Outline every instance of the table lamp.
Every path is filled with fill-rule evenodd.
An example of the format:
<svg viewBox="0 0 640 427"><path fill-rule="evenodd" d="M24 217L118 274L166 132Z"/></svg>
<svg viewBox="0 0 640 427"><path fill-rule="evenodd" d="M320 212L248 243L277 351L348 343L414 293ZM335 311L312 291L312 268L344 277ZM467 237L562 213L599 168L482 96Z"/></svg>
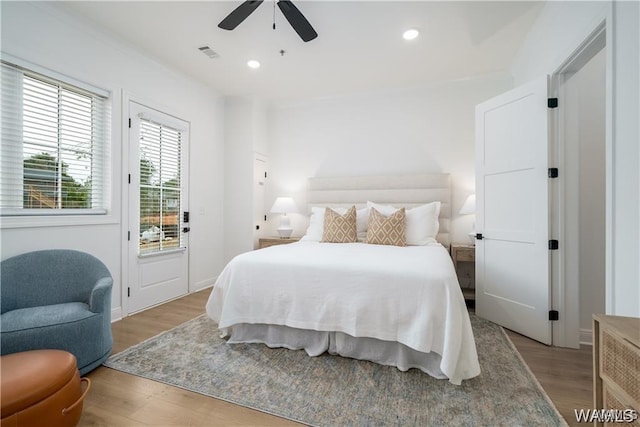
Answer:
<svg viewBox="0 0 640 427"><path fill-rule="evenodd" d="M280 238L289 238L291 235L293 230L291 227L290 219L287 215L287 213L293 213L298 212L297 207L294 201L291 197L277 197L269 213L274 213L283 214L280 219L279 226L277 230Z"/></svg>
<svg viewBox="0 0 640 427"><path fill-rule="evenodd" d="M466 199L462 207L459 212L460 215L464 215L475 214L475 198L476 200L475 194L470 194ZM475 244L475 220L472 226L472 230L469 234L469 238L472 244Z"/></svg>

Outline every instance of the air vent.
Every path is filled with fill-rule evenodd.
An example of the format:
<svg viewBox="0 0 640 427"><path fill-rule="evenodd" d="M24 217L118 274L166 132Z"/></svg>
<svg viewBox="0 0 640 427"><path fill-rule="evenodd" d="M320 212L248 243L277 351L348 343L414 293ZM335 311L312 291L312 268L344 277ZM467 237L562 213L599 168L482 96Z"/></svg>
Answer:
<svg viewBox="0 0 640 427"><path fill-rule="evenodd" d="M199 47L198 49L210 58L212 59L217 58L220 56L208 46L201 46L203 47Z"/></svg>

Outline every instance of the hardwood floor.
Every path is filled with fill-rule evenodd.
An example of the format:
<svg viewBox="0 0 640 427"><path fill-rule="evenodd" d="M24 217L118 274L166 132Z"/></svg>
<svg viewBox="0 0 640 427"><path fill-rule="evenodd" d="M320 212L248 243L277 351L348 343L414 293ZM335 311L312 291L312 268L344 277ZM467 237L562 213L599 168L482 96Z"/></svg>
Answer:
<svg viewBox="0 0 640 427"><path fill-rule="evenodd" d="M284 419L184 390L103 367L99 367L88 375L92 382L92 388L87 396L79 426L112 426L116 427L139 426L287 426L300 425ZM573 410L592 407L592 371L591 346L584 346L579 350L548 347L508 330L509 336L534 374L569 425L577 425ZM126 318L113 324L114 345L113 352L117 353L135 344L202 314L211 289L209 289L179 299Z"/></svg>
<svg viewBox="0 0 640 427"><path fill-rule="evenodd" d="M506 332L535 376L562 415L570 426L582 425L576 421L574 409L593 409L592 347L583 345L580 349L569 349L547 346L511 331Z"/></svg>
<svg viewBox="0 0 640 427"><path fill-rule="evenodd" d="M112 427L149 426L275 426L298 425L286 420L257 411L153 381L127 374L101 366L88 375L92 382L92 388L87 396L79 426L107 426ZM202 314L210 292L208 289L184 297L128 317L112 324L114 342L113 353L117 353L135 344Z"/></svg>

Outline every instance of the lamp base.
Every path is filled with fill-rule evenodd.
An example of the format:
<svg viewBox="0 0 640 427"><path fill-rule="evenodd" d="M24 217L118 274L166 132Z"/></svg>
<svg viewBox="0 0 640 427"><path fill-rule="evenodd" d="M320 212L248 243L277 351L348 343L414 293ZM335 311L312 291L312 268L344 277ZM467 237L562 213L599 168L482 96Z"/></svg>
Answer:
<svg viewBox="0 0 640 427"><path fill-rule="evenodd" d="M290 224L290 219L285 215L283 215L280 220L280 223L278 228L277 231L281 239L282 238L289 238L291 235L293 230Z"/></svg>
<svg viewBox="0 0 640 427"><path fill-rule="evenodd" d="M290 237L292 233L293 230L291 228L287 229L278 228L277 231L281 239L286 239Z"/></svg>

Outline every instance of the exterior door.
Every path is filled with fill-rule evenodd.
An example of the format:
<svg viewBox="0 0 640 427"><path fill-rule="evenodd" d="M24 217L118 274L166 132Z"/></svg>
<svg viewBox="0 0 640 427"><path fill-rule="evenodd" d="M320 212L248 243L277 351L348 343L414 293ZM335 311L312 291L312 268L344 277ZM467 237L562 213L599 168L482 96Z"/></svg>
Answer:
<svg viewBox="0 0 640 427"><path fill-rule="evenodd" d="M128 312L136 312L188 293L188 212L188 178L187 168L189 133L189 124L183 121L134 102L130 102L129 157L129 237Z"/></svg>
<svg viewBox="0 0 640 427"><path fill-rule="evenodd" d="M483 238L476 240L476 311L478 315L543 343L551 344L552 339L549 312L551 304L549 239L549 180L548 176L549 142L548 77L545 77L498 96L481 104L476 107L476 228Z"/></svg>

